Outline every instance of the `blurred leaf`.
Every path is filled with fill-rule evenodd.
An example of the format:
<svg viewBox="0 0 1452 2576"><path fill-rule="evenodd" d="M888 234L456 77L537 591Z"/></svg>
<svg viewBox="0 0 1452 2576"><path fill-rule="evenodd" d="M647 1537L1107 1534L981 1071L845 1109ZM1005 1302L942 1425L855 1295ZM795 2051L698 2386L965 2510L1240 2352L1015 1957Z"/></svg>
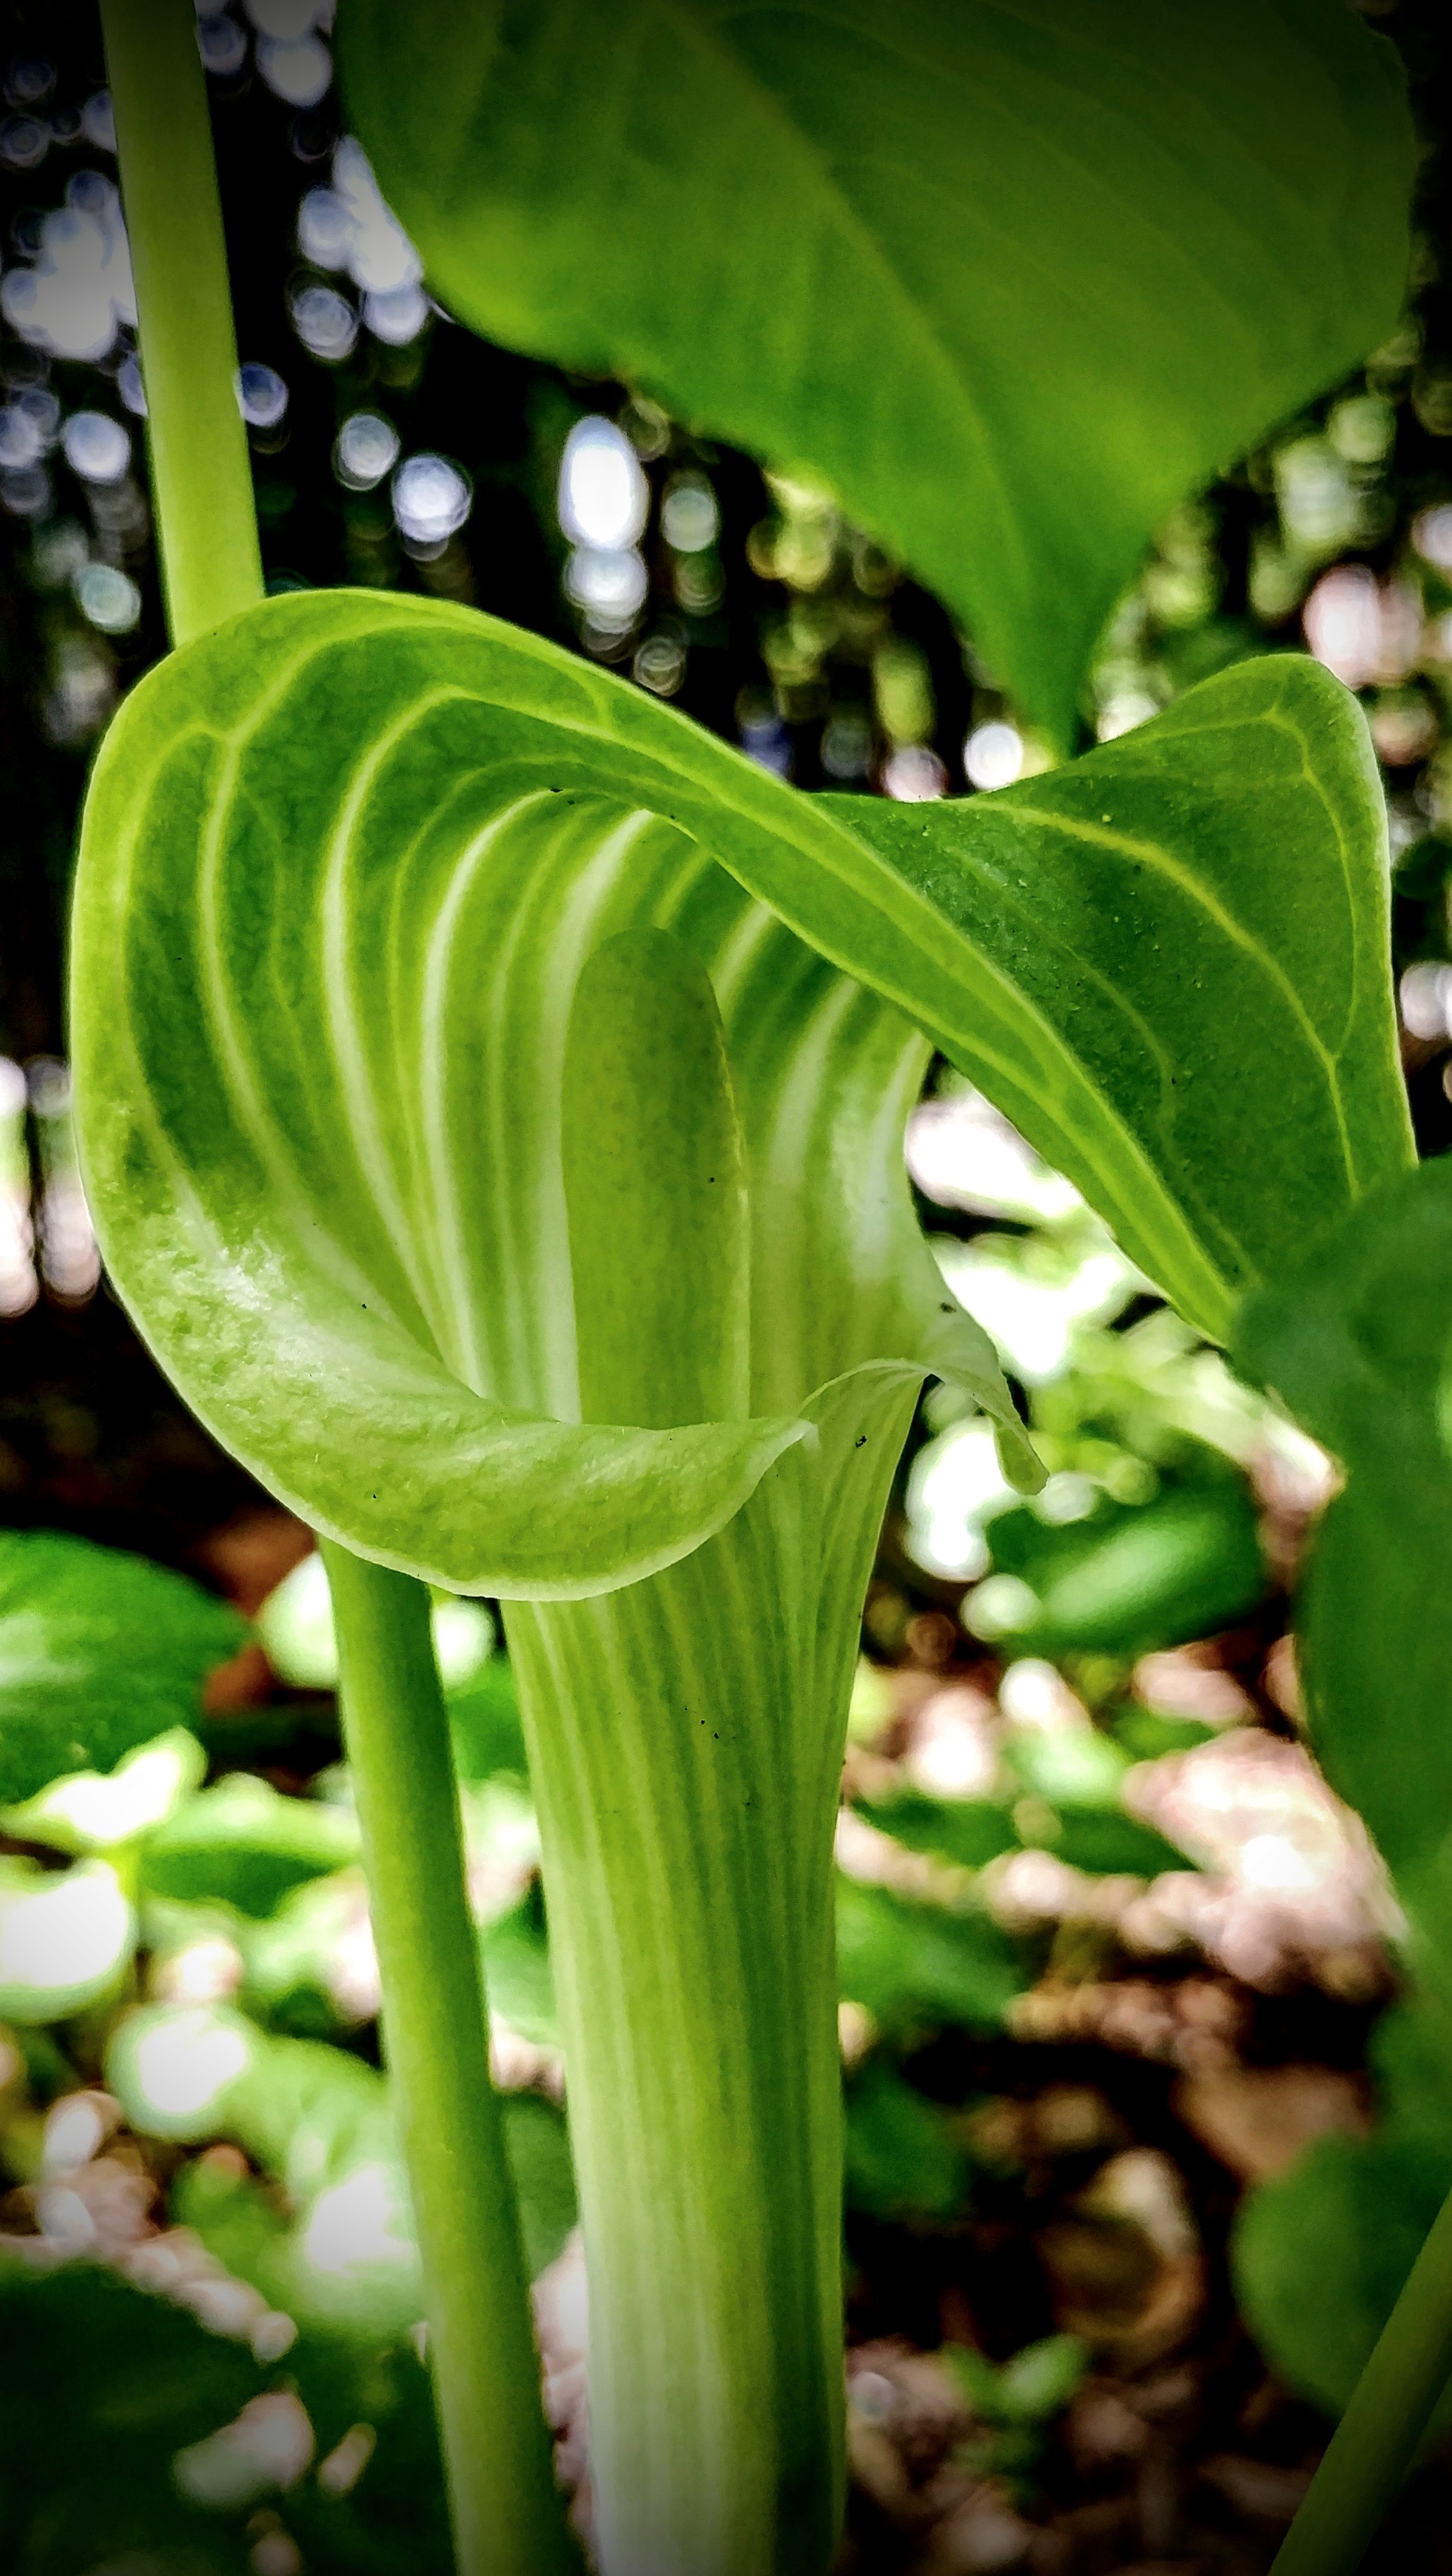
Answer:
<svg viewBox="0 0 1452 2576"><path fill-rule="evenodd" d="M311 2566L329 2576L453 2576L428 2374L408 2344L391 2350L305 2333L274 2368L258 2365L246 2344L210 2334L191 2314L92 2265L72 2263L39 2271L0 2256L0 2407L7 2433L0 2457L0 2533L19 2576L257 2576L251 2504L233 2511L198 2508L177 2489L172 2466L176 2451L208 2441L269 2387L297 2387L317 2435L318 2466L352 2428L366 2427L360 2470L346 2495L310 2473L286 2494L285 2523ZM207 2187L192 2166L184 2172L204 2207Z"/></svg>
<svg viewBox="0 0 1452 2576"><path fill-rule="evenodd" d="M1411 144L1396 56L1342 13L1309 0L1224 0L1214 14L1101 6L1090 19L1063 0L1021 16L911 2L890 19L852 0L806 14L631 2L604 15L568 0L526 13L354 0L339 26L348 109L444 303L489 337L580 371L638 381L682 418L790 467L815 471L943 595L1030 714L1066 734L1089 647L1167 507L1382 341L1397 317L1406 273Z"/></svg>
<svg viewBox="0 0 1452 2576"><path fill-rule="evenodd" d="M1047 1655L1094 1651L1133 1656L1212 1633L1254 1608L1268 1588L1254 1505L1241 1480L1228 1478L1211 1487L1172 1492L1137 1508L1106 1506L1089 1522L1053 1530L1020 1507L998 1515L990 1526L994 1567L1028 1586L1024 1598L1012 1597L1012 1615L1000 1620L992 1594L984 1598L984 1631L1013 1652ZM971 1594L966 1615L977 1625Z"/></svg>
<svg viewBox="0 0 1452 2576"><path fill-rule="evenodd" d="M529 1775L515 1679L506 1656L495 1654L467 1680L447 1690L446 1696L457 1769L464 1782L484 1781L502 1772Z"/></svg>
<svg viewBox="0 0 1452 2576"><path fill-rule="evenodd" d="M560 2041L543 1905L536 1886L520 1902L481 1933L481 1950L489 2007L521 2037L536 2047L558 2048Z"/></svg>
<svg viewBox="0 0 1452 2576"><path fill-rule="evenodd" d="M1187 1752L1213 1739L1220 1730L1199 1720L1169 1716L1130 1701L1121 1708L1114 1720L1113 1737L1135 1761L1152 1761L1170 1753Z"/></svg>
<svg viewBox="0 0 1452 2576"><path fill-rule="evenodd" d="M1378 2080L1380 2125L1367 2140L1338 2135L1315 2140L1290 2170L1255 2187L1242 2204L1232 2241L1232 2267L1238 2302L1265 2353L1290 2384L1335 2414L1345 2405L1452 2182L1452 2032L1440 2003L1424 1998L1383 2013L1368 2050ZM1451 2390L1439 2413L1444 2427L1452 2413Z"/></svg>
<svg viewBox="0 0 1452 2576"><path fill-rule="evenodd" d="M1123 1780L1131 1766L1129 1758L1117 1744L1088 1724L1041 1729L1026 1725L1012 1729L1004 1746L1004 1760L1022 1788L1059 1806L1098 1811L1118 1810Z"/></svg>
<svg viewBox="0 0 1452 2576"><path fill-rule="evenodd" d="M0 2456L0 2524L7 2565L19 2576L86 2576L102 2567L167 2576L247 2576L247 2542L187 2505L171 2482L170 2463L176 2448L205 2437L228 2421L266 2384L247 2346L208 2333L185 2311L132 2287L108 2270L79 2261L43 2271L0 2253L0 2409L6 2432Z"/></svg>
<svg viewBox="0 0 1452 2576"><path fill-rule="evenodd" d="M141 1860L141 1885L147 1895L190 1902L221 1901L252 1917L267 1917L291 1889L358 1858L359 1838L356 1818L348 1809L281 1794L250 1774L236 1773L189 1800L148 1839Z"/></svg>
<svg viewBox="0 0 1452 2576"><path fill-rule="evenodd" d="M855 1799L854 1809L876 1828L914 1851L929 1853L965 1867L979 1868L1015 1845L1017 1835L1003 1805L986 1799L940 1799L906 1788L882 1799Z"/></svg>
<svg viewBox="0 0 1452 2576"><path fill-rule="evenodd" d="M0 1532L0 1801L7 1805L32 1797L61 1773L111 1769L122 1755L171 1728L196 1725L205 1677L237 1651L247 1631L238 1615L182 1577L135 1556L50 1533Z"/></svg>
<svg viewBox="0 0 1452 2576"><path fill-rule="evenodd" d="M565 2118L538 2094L515 2092L504 2095L502 2104L507 2151L514 2179L529 2277L533 2280L557 2258L578 2216L575 2181Z"/></svg>
<svg viewBox="0 0 1452 2576"><path fill-rule="evenodd" d="M115 1992L131 1959L137 1936L137 1917L114 1869L103 1860L80 1861L62 1872L46 1872L30 1859L0 1857L0 2016L25 2025L57 2021Z"/></svg>
<svg viewBox="0 0 1452 2576"><path fill-rule="evenodd" d="M244 2015L222 2005L185 2006L162 2004L142 2007L124 2016L110 2034L105 2057L105 2081L122 2104L128 2124L141 2134L193 2143L227 2134L234 2090L270 2045L264 2035Z"/></svg>
<svg viewBox="0 0 1452 2576"><path fill-rule="evenodd" d="M999 2378L999 2403L1006 2421L1044 2422L1060 2412L1074 2394L1090 2365L1089 2347L1079 2336L1061 2333L1020 2349L1002 2368Z"/></svg>
<svg viewBox="0 0 1452 2576"><path fill-rule="evenodd" d="M1297 1610L1300 1671L1315 1749L1335 1789L1366 1818L1420 1939L1417 1964L1448 1993L1452 1974L1452 1736L1446 1723L1448 1671L1452 1668L1452 1458L1449 1454L1449 1358L1452 1354L1452 1159L1438 1160L1377 1192L1363 1208L1325 1232L1276 1285L1249 1302L1237 1338L1238 1360L1249 1376L1279 1393L1305 1428L1340 1458L1348 1481L1323 1514L1303 1576Z"/></svg>
<svg viewBox="0 0 1452 2576"><path fill-rule="evenodd" d="M1026 2346L1000 2366L972 2347L947 2344L941 2356L976 2416L985 2423L1002 2425L1046 2423L1063 2409L1081 2382L1090 2363L1089 2346L1078 2336L1060 2333Z"/></svg>
<svg viewBox="0 0 1452 2576"><path fill-rule="evenodd" d="M338 1659L331 1597L322 1557L315 1552L302 1559L267 1598L257 1616L256 1630L275 1672L283 1682L297 1689L335 1690L338 1678ZM490 1657L495 1639L494 1622L488 1610L476 1602L448 1598L434 1601L432 1619L434 1647L445 1691L468 1686Z"/></svg>
<svg viewBox="0 0 1452 2576"><path fill-rule="evenodd" d="M1194 1864L1158 1831L1122 1810L1064 1809L1055 1814L1055 1832L1044 1837L1045 1846L1068 1866L1093 1875L1128 1875L1151 1878L1166 1870L1190 1870Z"/></svg>
<svg viewBox="0 0 1452 2576"><path fill-rule="evenodd" d="M1335 2415L1345 2406L1452 2182L1452 2143L1423 2136L1354 2139L1339 2134L1318 2139L1288 2172L1256 2187L1241 2206L1232 2245L1237 2300L1262 2350L1291 2385Z"/></svg>
<svg viewBox="0 0 1452 2576"><path fill-rule="evenodd" d="M883 2061L873 2058L848 2084L845 2103L845 2191L848 2207L882 2219L924 2218L945 2221L961 2216L968 2198L968 2158L944 2114Z"/></svg>
<svg viewBox="0 0 1452 2576"><path fill-rule="evenodd" d="M376 2007L371 1939L367 1932L367 1897L361 1870L349 1869L304 1882L284 1897L266 1921L236 1926L246 1965L245 1992L280 2027L297 2036L328 2037L340 2027L370 2019Z"/></svg>
<svg viewBox="0 0 1452 2576"><path fill-rule="evenodd" d="M196 1737L179 1727L126 1755L111 1774L84 1771L61 1776L30 1800L0 1812L0 1828L17 1838L77 1854L110 1850L161 1826L205 1777L206 1756Z"/></svg>
<svg viewBox="0 0 1452 2576"><path fill-rule="evenodd" d="M1165 1869L1191 1867L1185 1856L1157 1832L1126 1812L1119 1803L1119 1781L1128 1762L1122 1760L1096 1784L1093 1797L1076 1803L1075 1783L1063 1761L1039 1761L1038 1740L1028 1739L1010 1747L1010 1757L1035 1801L1044 1805L1044 1831L1030 1834L1021 1811L997 1800L936 1799L908 1789L884 1799L854 1801L855 1811L906 1847L967 1867L979 1868L1026 1840L1045 1846L1071 1866L1092 1873L1152 1876Z"/></svg>
<svg viewBox="0 0 1452 2576"><path fill-rule="evenodd" d="M885 1888L864 1884L839 1872L837 1886L837 1936L839 1979L842 1995L863 2005L878 2024L887 2027L937 2022L988 2031L1001 2025L1008 2004L1024 1983L1011 1941L984 1913L952 1914L939 1907L908 1901Z"/></svg>

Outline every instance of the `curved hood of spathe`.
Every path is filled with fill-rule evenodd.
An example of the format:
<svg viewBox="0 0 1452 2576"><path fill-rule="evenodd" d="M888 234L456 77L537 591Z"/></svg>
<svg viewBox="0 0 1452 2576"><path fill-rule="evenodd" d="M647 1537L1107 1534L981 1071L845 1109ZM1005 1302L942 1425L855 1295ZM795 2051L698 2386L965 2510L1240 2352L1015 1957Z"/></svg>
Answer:
<svg viewBox="0 0 1452 2576"><path fill-rule="evenodd" d="M595 1593L659 1570L722 1528L788 1448L838 1455L819 1426L932 1369L964 1376L1031 1481L1036 1471L987 1339L950 1301L914 1222L900 1151L928 1050L899 1012L816 954L665 811L617 792L636 782L583 732L601 676L489 622L418 603L338 593L268 602L161 665L127 702L102 754L88 807L74 946L76 1049L86 1175L111 1274L161 1362L205 1424L289 1507L365 1554L455 1588L537 1599ZM580 1422L560 1133L565 1034L579 970L602 941L644 923L672 930L706 965L722 1012L746 1149L752 1212L752 1418L655 1431ZM548 682L547 714L501 702L504 674ZM670 748L699 738L671 719Z"/></svg>

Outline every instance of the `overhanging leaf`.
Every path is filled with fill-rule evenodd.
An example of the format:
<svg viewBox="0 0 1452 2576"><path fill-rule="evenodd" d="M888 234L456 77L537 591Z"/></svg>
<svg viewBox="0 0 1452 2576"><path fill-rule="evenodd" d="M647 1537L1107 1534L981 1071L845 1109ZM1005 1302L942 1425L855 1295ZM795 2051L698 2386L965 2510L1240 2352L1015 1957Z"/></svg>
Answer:
<svg viewBox="0 0 1452 2576"><path fill-rule="evenodd" d="M176 1726L193 1727L200 1716L202 1686L209 1671L236 1653L246 1629L237 1614L182 1577L135 1556L55 1533L0 1532L0 1805L28 1799L62 1773L111 1769L121 1756Z"/></svg>
<svg viewBox="0 0 1452 2576"><path fill-rule="evenodd" d="M742 8L720 0L555 0L530 8L348 0L339 25L347 107L444 303L489 337L590 373L626 373L683 417L786 466L812 470L940 591L1032 714L1063 733L1093 639L1166 508L1359 359L1393 327L1405 279L1411 150L1394 52L1331 0L1223 0L1212 10L1146 8L1140 0L945 8L936 0Z"/></svg>
<svg viewBox="0 0 1452 2576"><path fill-rule="evenodd" d="M363 1551L458 1588L545 1599L633 1580L702 1543L804 1430L802 1407L828 1379L877 1362L959 1374L1022 1454L1022 1434L984 1336L948 1299L912 1221L898 1144L931 1039L968 1071L1079 1184L1183 1309L1212 1332L1304 1229L1410 1154L1386 968L1385 827L1361 717L1320 667L1288 658L1211 680L1142 733L1029 788L933 810L800 796L655 702L533 637L440 604L350 592L269 600L157 668L127 700L101 754L88 804L73 942L73 1026L88 1186L113 1274L170 1374L204 1420L290 1504ZM580 967L617 930L666 927L707 965L727 1034L753 1194L752 1421L653 1432L580 1423L558 1134L564 1035Z"/></svg>

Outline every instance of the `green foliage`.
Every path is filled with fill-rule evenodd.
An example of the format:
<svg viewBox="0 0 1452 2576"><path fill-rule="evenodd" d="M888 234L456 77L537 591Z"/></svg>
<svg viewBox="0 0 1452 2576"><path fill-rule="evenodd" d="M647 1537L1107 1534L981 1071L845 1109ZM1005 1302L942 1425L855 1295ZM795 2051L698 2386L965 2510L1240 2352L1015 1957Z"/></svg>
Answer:
<svg viewBox="0 0 1452 2576"><path fill-rule="evenodd" d="M865 2006L880 2027L902 2031L935 2023L960 2023L971 2029L990 2030L998 2026L1024 1980L1011 1941L986 1915L976 1912L958 1914L900 1897L886 1888L839 1877L837 1895L837 1943L842 1995Z"/></svg>
<svg viewBox="0 0 1452 2576"><path fill-rule="evenodd" d="M870 2216L890 2220L913 2219L948 2222L962 2215L968 2192L968 2157L943 2111L918 2092L882 2059L873 2057L847 2087L845 2109L845 2189L848 2206Z"/></svg>
<svg viewBox="0 0 1452 2576"><path fill-rule="evenodd" d="M107 2050L107 2079L137 2132L199 2146L213 2140L239 2145L275 2189L265 2188L230 2164L184 2166L176 2215L199 2232L227 2266L304 2324L365 2339L403 2334L422 2312L423 2294L386 2082L376 2070L334 2045L268 2034L229 2007L144 2006L118 2022ZM535 2096L505 2098L506 2136L531 2268L541 2270L557 2253L576 2216L568 2142L561 2114Z"/></svg>
<svg viewBox="0 0 1452 2576"><path fill-rule="evenodd" d="M885 1797L855 1799L855 1811L909 1850L926 1853L967 1868L981 1868L1017 1844L1015 1829L1003 1802L982 1798L940 1799L912 1789L900 1789Z"/></svg>
<svg viewBox="0 0 1452 2576"><path fill-rule="evenodd" d="M174 2576L243 2576L247 2557L239 2529L222 2530L177 2493L169 2473L173 2452L214 2432L266 2385L248 2347L207 2333L184 2311L127 2285L111 2271L80 2262L47 2273L5 2256L0 2259L0 2405L6 2428L0 2471L0 2526L18 2576L83 2576L102 2563L146 2563Z"/></svg>
<svg viewBox="0 0 1452 2576"><path fill-rule="evenodd" d="M289 1890L357 1858L359 1847L358 1826L350 1810L281 1794L250 1774L237 1773L187 1801L147 1838L141 1864L141 1886L146 1895L192 1903L219 1902L255 1918L269 1916Z"/></svg>
<svg viewBox="0 0 1452 2576"><path fill-rule="evenodd" d="M0 2401L7 2433L0 2469L0 2529L16 2576L88 2576L102 2565L164 2576L245 2576L253 2563L256 2505L273 2506L312 2564L334 2576L451 2576L452 2566L428 2379L413 2351L303 2335L275 2367L257 2362L247 2344L205 2330L187 2310L130 2285L109 2269L76 2261L44 2270L11 2258L0 2260ZM233 2426L257 2398L296 2391L306 2406L316 2440L312 2465L280 2496L264 2445L239 2452ZM327 2476L328 2456L345 2435L362 2426L361 2472L344 2493Z"/></svg>
<svg viewBox="0 0 1452 2576"><path fill-rule="evenodd" d="M0 1532L0 1804L26 1800L64 1771L110 1770L122 1755L171 1727L197 1724L202 1688L209 1671L235 1654L247 1631L236 1613L181 1576L136 1557L53 1533Z"/></svg>
<svg viewBox="0 0 1452 2576"><path fill-rule="evenodd" d="M1316 1750L1334 1787L1363 1815L1384 1855L1417 1933L1419 1972L1444 1984L1452 1970L1452 1740L1445 1722L1446 1678L1452 1653L1452 1459L1449 1455L1448 1367L1452 1336L1452 1160L1443 1159L1376 1193L1361 1209L1321 1236L1283 1280L1249 1304L1238 1335L1239 1360L1249 1376L1276 1389L1306 1428L1340 1458L1348 1481L1322 1518L1303 1580L1298 1615L1302 1670Z"/></svg>
<svg viewBox="0 0 1452 2576"><path fill-rule="evenodd" d="M1070 765L996 794L922 808L876 799L826 799L1011 987L1017 1007L1011 1038L997 1011L971 1035L919 1010L941 1047L1108 1222L1120 1244L1194 1325L1223 1339L1234 1295L1278 1270L1306 1233L1412 1157L1389 983L1384 801L1369 744L1355 704L1316 664L1292 658L1240 665L1190 691L1156 720Z"/></svg>
<svg viewBox="0 0 1452 2576"><path fill-rule="evenodd" d="M1386 336L1405 280L1409 137L1394 55L1324 0L1236 1L1209 14L1105 4L1091 16L1055 0L1030 17L916 1L886 20L860 0L807 14L635 1L605 16L574 0L528 11L355 0L339 25L349 111L447 306L493 338L591 374L624 373L699 426L820 477L945 597L1030 712L1064 733L1093 638L1168 506Z"/></svg>
<svg viewBox="0 0 1452 2576"><path fill-rule="evenodd" d="M1029 2495L1044 2449L1046 2429L1072 2398L1090 2365L1089 2347L1076 2335L1060 2333L1025 2347L1000 2366L969 2346L945 2345L942 2357L978 2422L989 2431L963 2445L956 2456L977 2475L1004 2477L1022 2495Z"/></svg>
<svg viewBox="0 0 1452 2576"><path fill-rule="evenodd" d="M1009 1596L1007 1609L990 1613L989 1602L1005 1600L1001 1590L970 1611L973 1626L1009 1652L1056 1656L1073 1652L1104 1652L1127 1658L1220 1630L1255 1606L1267 1587L1254 1506L1240 1478L1224 1473L1198 1486L1167 1492L1141 1507L1118 1505L1104 1497L1083 1521L1058 1528L1023 1510L996 1515L990 1535L994 1567L1022 1588Z"/></svg>
<svg viewBox="0 0 1452 2576"><path fill-rule="evenodd" d="M0 2016L27 2025L57 2021L117 1992L130 1961L136 1940L136 1914L114 1868L102 1859L82 1860L63 1873L46 1872L30 1857L0 1857Z"/></svg>
<svg viewBox="0 0 1452 2576"><path fill-rule="evenodd" d="M1316 2141L1288 2172L1256 2187L1241 2207L1231 2248L1238 2302L1266 2353L1291 2384L1334 2414L1344 2409L1452 2182L1452 2061L1444 2014L1424 2005L1393 2009L1379 2025L1371 2051L1380 2076L1380 2121L1370 2139L1332 2136Z"/></svg>

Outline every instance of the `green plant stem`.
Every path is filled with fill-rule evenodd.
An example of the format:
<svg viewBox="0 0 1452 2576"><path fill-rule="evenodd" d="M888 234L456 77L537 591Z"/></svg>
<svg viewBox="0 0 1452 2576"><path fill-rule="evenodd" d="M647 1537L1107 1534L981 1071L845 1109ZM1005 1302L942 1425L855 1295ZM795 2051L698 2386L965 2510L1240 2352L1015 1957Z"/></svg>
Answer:
<svg viewBox="0 0 1452 2576"><path fill-rule="evenodd" d="M102 0L101 12L117 139L122 195L136 287L154 497L169 627L173 643L180 647L264 595L247 437L236 398L237 356L205 79L197 49L193 0Z"/></svg>
<svg viewBox="0 0 1452 2576"><path fill-rule="evenodd" d="M527 2280L498 2099L489 2080L487 2017L476 1936L467 1908L458 1799L447 1721L432 1648L427 1590L409 1577L367 1563L336 1544L323 1543L339 1638L343 1728L357 1801L384 2002L384 2036L423 2264L436 2398L441 2422L460 2576L543 2576L579 2565L566 2531L541 2404L539 2363L530 2328Z"/></svg>
<svg viewBox="0 0 1452 2576"><path fill-rule="evenodd" d="M1397 2494L1424 2437L1432 2413L1452 2374L1452 2198L1450 2194L1432 2226L1273 2565L1271 2576L1355 2576L1365 2552Z"/></svg>
<svg viewBox="0 0 1452 2576"><path fill-rule="evenodd" d="M859 1608L887 1484L911 1413L912 1388L848 1400L820 1447L790 1451L724 1532L668 1572L592 1601L505 1605L539 1811L589 2283L590 2458L596 2558L604 2576L820 2576L835 2551L843 2482L840 2073L836 2021L832 1841Z"/></svg>

